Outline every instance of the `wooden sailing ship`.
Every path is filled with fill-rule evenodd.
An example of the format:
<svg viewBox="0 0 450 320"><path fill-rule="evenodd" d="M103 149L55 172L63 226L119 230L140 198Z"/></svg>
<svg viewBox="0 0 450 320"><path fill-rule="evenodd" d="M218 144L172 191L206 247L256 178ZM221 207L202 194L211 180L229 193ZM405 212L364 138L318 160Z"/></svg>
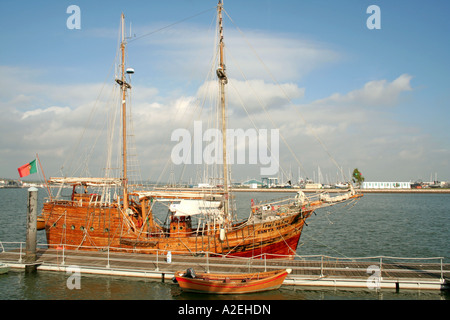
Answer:
<svg viewBox="0 0 450 320"><path fill-rule="evenodd" d="M148 191L130 190L128 182L127 167L127 112L126 97L131 85L127 82L125 64L125 53L126 39L124 35L124 17L122 13L121 23L122 37L120 45L121 59L121 73L116 82L120 86L122 122L122 176L118 178L86 178L74 177L50 178L47 183L53 186L70 186L72 191L69 199L50 195L50 199L44 203L42 214L44 220L48 245L64 246L68 249L128 249L148 254L163 253L199 255L207 252L218 255L251 257L266 254L268 258L293 257L296 253L297 247L305 221L316 209L351 200L361 196L352 189L339 197L307 196L301 191L290 198L252 205L245 220L237 221L230 212L230 193L226 147L226 134L222 134L223 144L223 187L202 192L152 190ZM226 130L226 118L225 87L228 81L224 60L224 49L222 19L222 3L220 0L217 8L219 35L217 77L219 83L222 118L222 133ZM155 202L171 202L169 224L164 225L158 222L154 214ZM118 188L121 194L115 195L111 192L112 188Z"/></svg>
<svg viewBox="0 0 450 320"><path fill-rule="evenodd" d="M245 273L236 273L232 274L222 273L196 273L189 269L185 272L181 271L176 272L174 278L175 278L174 282L178 283L182 291L191 292L213 294L242 294L260 292L279 289L286 277L291 271L291 269L285 269L265 272Z"/></svg>

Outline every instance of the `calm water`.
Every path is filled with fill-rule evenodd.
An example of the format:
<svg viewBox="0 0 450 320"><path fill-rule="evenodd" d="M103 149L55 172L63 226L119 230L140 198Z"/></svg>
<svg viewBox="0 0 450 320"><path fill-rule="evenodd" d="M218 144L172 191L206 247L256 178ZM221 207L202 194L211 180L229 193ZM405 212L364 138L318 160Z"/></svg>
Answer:
<svg viewBox="0 0 450 320"><path fill-rule="evenodd" d="M322 254L334 257L366 257L382 255L387 256L418 258L445 256L445 262L450 263L450 236L448 229L450 222L450 194L367 194L355 206L337 207L317 211L317 215L311 217L303 230L297 253L301 255L309 255ZM125 300L186 300L219 298L203 295L182 293L175 285L147 280L101 276L83 275L81 279L81 290L69 290L66 285L67 277L64 273L42 272L31 274L13 270L5 275L0 275L0 300L59 300L63 299L98 300L116 299ZM294 287L286 287L276 291L251 295L225 297L229 299L276 300L375 300L383 299L418 300L450 300L449 292L436 291L415 291L401 290L397 294L394 290L344 289L318 289ZM20 241L24 242L26 238L26 209L27 189L0 189L0 241L7 242ZM282 197L285 194L258 194L236 193L237 208L248 212L252 196L256 200ZM43 189L39 189L39 211L46 193ZM38 243L45 243L45 231L38 231Z"/></svg>

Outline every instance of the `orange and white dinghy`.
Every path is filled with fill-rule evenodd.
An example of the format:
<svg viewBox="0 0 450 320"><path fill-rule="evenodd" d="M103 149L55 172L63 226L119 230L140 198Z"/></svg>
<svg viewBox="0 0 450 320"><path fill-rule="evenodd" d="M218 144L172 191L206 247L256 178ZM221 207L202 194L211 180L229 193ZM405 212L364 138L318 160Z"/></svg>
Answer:
<svg viewBox="0 0 450 320"><path fill-rule="evenodd" d="M37 222L36 226L37 230L41 230L45 229L45 224L46 224L45 220L42 216L38 216L37 218Z"/></svg>
<svg viewBox="0 0 450 320"><path fill-rule="evenodd" d="M183 291L214 294L239 294L252 293L278 289L282 285L287 275L293 270L289 269L286 269L264 272L233 274L223 273L224 274L215 273L195 273L193 269L189 267L186 272L182 271L175 272L174 281L178 283L180 287Z"/></svg>

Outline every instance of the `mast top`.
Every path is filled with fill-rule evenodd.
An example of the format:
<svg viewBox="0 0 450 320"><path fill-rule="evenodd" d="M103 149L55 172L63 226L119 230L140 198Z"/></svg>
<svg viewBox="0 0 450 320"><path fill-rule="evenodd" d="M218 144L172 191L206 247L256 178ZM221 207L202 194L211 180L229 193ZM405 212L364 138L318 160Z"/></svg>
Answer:
<svg viewBox="0 0 450 320"><path fill-rule="evenodd" d="M224 56L223 27L222 11L223 1L219 0L218 8L219 28L219 65L217 70L216 71L217 76L221 82L225 84L228 82L224 60Z"/></svg>

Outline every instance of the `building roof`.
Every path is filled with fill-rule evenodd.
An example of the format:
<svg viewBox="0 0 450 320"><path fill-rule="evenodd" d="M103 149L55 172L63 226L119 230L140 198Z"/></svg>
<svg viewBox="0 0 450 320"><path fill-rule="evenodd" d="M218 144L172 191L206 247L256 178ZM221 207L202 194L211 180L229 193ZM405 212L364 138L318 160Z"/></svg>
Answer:
<svg viewBox="0 0 450 320"><path fill-rule="evenodd" d="M262 182L255 179L252 179L248 180L244 182L241 183L244 185L253 184L257 184L262 185Z"/></svg>

